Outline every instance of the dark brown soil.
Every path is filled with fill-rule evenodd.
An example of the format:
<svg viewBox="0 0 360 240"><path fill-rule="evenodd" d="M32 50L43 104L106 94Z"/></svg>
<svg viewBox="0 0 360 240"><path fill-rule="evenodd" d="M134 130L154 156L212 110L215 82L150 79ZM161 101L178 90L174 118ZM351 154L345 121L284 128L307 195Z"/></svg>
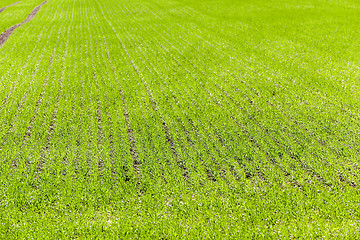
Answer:
<svg viewBox="0 0 360 240"><path fill-rule="evenodd" d="M0 35L0 47L7 41L16 28L20 27L21 25L26 23L32 20L40 9L42 5L43 5L48 1L45 1L38 6L34 8L34 9L22 23L18 24L15 25L11 27L5 31Z"/></svg>

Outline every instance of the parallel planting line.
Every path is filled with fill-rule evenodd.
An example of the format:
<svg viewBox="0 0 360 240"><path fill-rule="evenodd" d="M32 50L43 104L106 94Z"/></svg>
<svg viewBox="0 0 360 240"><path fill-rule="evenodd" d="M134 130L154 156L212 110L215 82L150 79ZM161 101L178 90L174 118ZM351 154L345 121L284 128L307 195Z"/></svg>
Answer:
<svg viewBox="0 0 360 240"><path fill-rule="evenodd" d="M185 164L185 163L180 157L176 150L173 138L171 136L169 128L167 123L162 115L159 110L155 101L152 93L145 81L144 77L141 73L136 65L132 59L129 52L126 49L125 45L123 43L124 49L135 71L140 79L141 79L147 94L147 96L154 112L155 112L159 115L161 119L161 123L166 137L166 142L167 142L172 153L180 169L182 169L183 173L183 177L184 177L186 181L189 177L189 172Z"/></svg>
<svg viewBox="0 0 360 240"><path fill-rule="evenodd" d="M59 83L59 87L53 111L51 115L51 120L49 124L47 136L45 145L40 156L41 156L39 161L37 165L37 172L39 173L43 171L43 167L45 163L47 153L49 152L51 145L50 147L50 143L52 136L53 136L57 121L58 110L60 102L61 95L63 90L63 78L65 74L65 61L67 57L68 52L69 36L69 28L67 34L67 39L64 50L62 56L62 64L61 69L62 69L60 77L58 81ZM57 42L58 44L59 39L58 37ZM59 37L61 33L59 32ZM55 48L54 51L55 53Z"/></svg>
<svg viewBox="0 0 360 240"><path fill-rule="evenodd" d="M209 94L213 99L216 104L220 104L220 108L221 106L221 105L217 99L215 98L214 97L210 92L206 90L207 94ZM180 63L175 59L174 58L175 62L177 62L178 65ZM185 69L190 75L190 72L185 68ZM204 74L203 71L202 74ZM245 174L248 175L250 174ZM246 170L245 172L247 172Z"/></svg>
<svg viewBox="0 0 360 240"><path fill-rule="evenodd" d="M154 69L156 73L156 75L160 74ZM178 61L177 62L175 58L174 60L178 63L176 64L179 64ZM190 73L188 70L187 72L190 74ZM163 77L159 76L157 76L161 78ZM140 47L140 50L142 53L141 49ZM146 68L149 68L146 66L145 64ZM209 94L208 90L207 93ZM156 39L155 40L156 42ZM161 44L160 43L160 45L161 45ZM145 58L146 58L146 57L145 56ZM185 70L186 70L186 69L185 68ZM211 153L211 155L212 155L212 154Z"/></svg>
<svg viewBox="0 0 360 240"><path fill-rule="evenodd" d="M125 120L127 128L127 133L130 145L130 151L131 157L133 161L138 161L137 159L137 155L135 149L135 142L134 137L132 133L133 133L128 115L127 110L125 99L121 89L119 91L122 102L123 110L123 116ZM102 33L103 35L105 51L106 52L107 60L113 73L115 78L117 79L116 72L115 68L111 60L111 58L107 42L104 33ZM110 142L111 156L110 155L112 166L112 171L114 171L115 162L114 145L114 138L112 134L108 137L110 138ZM127 167L123 166L124 174L125 181L129 181L130 179L128 175L128 171ZM109 122L112 126L112 121L110 116L108 116L109 118ZM139 170L135 169L136 174L138 174ZM115 174L115 171L111 173Z"/></svg>
<svg viewBox="0 0 360 240"><path fill-rule="evenodd" d="M24 107L27 97L28 99L29 90L28 90L23 93L23 97L19 103L18 107L15 110L13 120L9 123L9 127L5 130L4 135L2 139L5 143L12 131L13 132L17 122L19 116L21 115L22 111L21 111ZM33 56L34 49L36 49L39 44L40 40L41 40L42 34L39 37L33 50L26 61L26 63L22 68L20 72L20 75L25 70L29 62L31 56ZM38 66L42 60L44 51L43 50L41 54L37 63L31 80L29 84L32 85L36 75L38 71ZM18 77L14 83L10 90L10 92L7 97L3 100L3 105L6 103L11 94L13 89L16 87L13 85L19 81ZM46 44L44 44L44 50L48 45L51 34L49 34ZM28 88L31 89L31 87Z"/></svg>
<svg viewBox="0 0 360 240"><path fill-rule="evenodd" d="M218 78L222 78L215 73L215 72L214 73ZM236 87L232 85L230 85L233 87ZM224 82L229 83L227 81ZM240 78L239 81L241 81ZM247 83L246 86L248 86ZM197 51L199 52L198 49ZM334 149L329 149L332 150ZM216 83L215 85L217 85ZM219 87L218 85L217 87ZM270 100L269 99L269 101L270 101ZM294 140L295 142L295 139ZM319 143L320 143L320 142L319 141Z"/></svg>
<svg viewBox="0 0 360 240"><path fill-rule="evenodd" d="M168 124L165 120L164 116L161 113L155 101L152 93L143 75L140 71L138 66L135 63L131 57L130 54L126 48L124 43L119 39L124 49L134 70L143 84L146 91L147 97L149 101L153 111L157 113L160 117L161 124L165 134L166 141L172 154L174 157L178 166L181 170L183 176L185 180L189 179L189 171L184 161L177 152L176 149L173 137L171 135L170 130ZM128 34L129 38L127 36L126 38L131 41L136 42L134 38L131 34ZM148 71L151 73L151 71L148 66L144 63ZM140 54L136 52L136 50L135 49L136 54ZM140 48L138 49L142 52ZM115 31L116 35L118 34Z"/></svg>
<svg viewBox="0 0 360 240"><path fill-rule="evenodd" d="M216 180L212 173L210 172L209 167L205 165L205 170L210 180L214 181ZM205 143L204 143L202 139L201 142L203 142L204 146L207 150L205 151L209 152L209 150ZM181 66L181 64L179 65L179 63L173 56L173 59L179 66ZM156 70L154 69L156 73L157 76L158 74L158 77L162 78ZM210 154L214 162L215 158L213 155L214 154ZM189 72L186 68L183 67L187 73L188 72L190 75L190 70ZM209 91L205 91L208 93L206 94L210 94L213 97ZM216 101L217 104L220 104L218 103L220 102ZM248 172L246 175L250 175ZM159 42L160 46L162 45ZM139 48L141 52L141 48ZM157 41L156 39L153 40ZM146 68L148 68L147 65ZM246 169L245 172L247 172ZM198 133L197 135L199 135Z"/></svg>
<svg viewBox="0 0 360 240"><path fill-rule="evenodd" d="M219 100L215 100L217 99L213 97L210 92L207 91L210 96L212 97L215 102L215 103L220 104L218 101ZM192 62L188 62L192 65L193 65L193 67L197 68L191 63ZM199 71L203 74L204 74L201 70ZM185 57L184 58L188 61ZM221 108L221 105L220 106Z"/></svg>
<svg viewBox="0 0 360 240"><path fill-rule="evenodd" d="M47 85L48 85L48 81L51 73L51 69L53 64L53 60L55 56L56 50L58 46L60 33L59 31L57 41L49 58L49 60L47 68L47 73L42 83L41 90L41 91L36 99L35 106L31 117L28 123L25 133L24 133L22 142L20 146L20 152L22 152L23 147L29 142L31 137L34 133L33 134L33 129L36 125L35 123L36 117L39 117L40 111L40 106L43 102L43 98L45 94ZM15 160L11 163L14 168L18 166L18 162ZM49 34L49 40L51 35L53 34Z"/></svg>
<svg viewBox="0 0 360 240"><path fill-rule="evenodd" d="M124 94L123 94L122 90L118 90L121 97L123 108L123 113L127 127L127 132L130 145L130 151L133 162L133 165L135 173L136 173L138 178L140 178L140 162L138 156L138 155L135 144L135 138L134 133L130 119L128 111L128 107L126 103ZM108 23L111 27L121 44L129 58L132 65L134 66L134 64L121 39L118 35L116 31L111 23L106 17L100 5L99 5L101 9L102 14L104 18ZM136 67L134 67L135 69L136 71ZM138 184L140 183L139 181Z"/></svg>
<svg viewBox="0 0 360 240"><path fill-rule="evenodd" d="M250 60L250 62L256 63L259 66L272 73L273 74L275 74L275 71L264 65L260 63ZM251 68L246 67L249 70L258 76L264 76L259 73L260 72L255 71ZM205 41L212 45L210 42L206 41L206 40L195 33L194 32L194 36L196 36L203 41ZM237 78L241 83L245 83L245 85L249 88L253 90L255 90L254 88L249 86L249 85ZM319 124L319 126L327 130L330 130L321 124ZM339 123L339 121L330 117L328 118L338 123ZM307 91L312 91L304 85L302 85L302 88L307 89L309 90ZM313 120L319 122L313 116L312 118ZM321 94L317 91L315 91L315 94ZM201 53L199 50L194 48L196 51ZM331 102L331 100L327 99L325 99L329 102ZM237 77L232 75L234 74L230 74L231 76L235 77ZM299 85L302 83L300 82L297 84ZM183 28L180 24L179 27ZM216 42L217 46L218 45L220 44ZM320 97L325 98L324 96L320 96ZM246 61L249 61L249 59L246 59ZM227 44L228 44L226 41L224 42ZM183 39L183 40L187 42L187 41ZM256 90L255 93L257 92ZM336 106L338 107L337 104ZM230 49L232 49L231 47ZM243 66L245 67L245 65ZM294 77L293 75L292 77ZM309 117L311 117L310 115Z"/></svg>

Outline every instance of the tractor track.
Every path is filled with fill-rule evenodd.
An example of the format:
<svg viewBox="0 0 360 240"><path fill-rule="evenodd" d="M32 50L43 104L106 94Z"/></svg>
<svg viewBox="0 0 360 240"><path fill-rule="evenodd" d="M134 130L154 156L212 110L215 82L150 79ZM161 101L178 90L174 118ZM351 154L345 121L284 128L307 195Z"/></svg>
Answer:
<svg viewBox="0 0 360 240"><path fill-rule="evenodd" d="M0 47L7 41L15 30L16 29L22 25L29 22L33 19L40 9L42 5L46 4L48 2L46 1L45 1L38 6L33 9L33 10L24 21L9 28L3 32L0 36ZM1 12L6 9L2 8L0 11ZM6 6L5 8L7 8Z"/></svg>
<svg viewBox="0 0 360 240"><path fill-rule="evenodd" d="M4 7L2 8L0 8L0 13L1 13L6 9L19 3L21 2L16 2L12 4Z"/></svg>

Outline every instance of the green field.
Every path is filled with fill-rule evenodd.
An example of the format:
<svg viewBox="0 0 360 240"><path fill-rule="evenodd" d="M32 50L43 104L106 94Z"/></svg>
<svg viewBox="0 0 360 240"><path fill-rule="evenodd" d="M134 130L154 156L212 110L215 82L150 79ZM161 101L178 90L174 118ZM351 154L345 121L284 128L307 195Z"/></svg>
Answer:
<svg viewBox="0 0 360 240"><path fill-rule="evenodd" d="M20 24L1 46L0 42L0 239L283 239L360 239L360 84L360 1L353 0L48 0L31 19L27 16L44 0L24 0L0 12L0 34L13 26ZM17 1L0 0L0 9Z"/></svg>

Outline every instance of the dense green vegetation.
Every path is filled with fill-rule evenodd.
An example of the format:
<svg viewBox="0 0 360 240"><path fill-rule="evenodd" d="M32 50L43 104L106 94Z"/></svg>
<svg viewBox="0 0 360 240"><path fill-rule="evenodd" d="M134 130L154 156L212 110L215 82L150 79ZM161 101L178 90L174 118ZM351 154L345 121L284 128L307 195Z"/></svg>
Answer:
<svg viewBox="0 0 360 240"><path fill-rule="evenodd" d="M360 2L353 0L121 0L48 0L32 20L17 28L0 49L0 235L3 239L39 238L118 238L141 239L314 238L359 239L360 170L359 147L359 43ZM24 0L0 13L0 32L22 22L42 0ZM0 3L0 8L16 2L7 0Z"/></svg>

